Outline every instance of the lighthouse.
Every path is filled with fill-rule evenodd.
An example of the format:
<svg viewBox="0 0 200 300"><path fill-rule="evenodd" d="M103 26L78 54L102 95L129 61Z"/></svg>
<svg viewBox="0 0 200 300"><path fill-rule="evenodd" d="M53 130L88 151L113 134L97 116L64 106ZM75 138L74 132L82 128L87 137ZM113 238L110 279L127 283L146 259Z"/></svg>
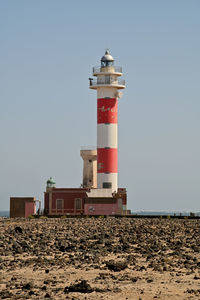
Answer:
<svg viewBox="0 0 200 300"><path fill-rule="evenodd" d="M97 90L97 188L100 189L106 188L111 189L113 193L118 191L118 99L121 98L122 94L120 90L125 88L125 81L118 78L122 75L122 68L114 65L114 59L109 52L109 50L106 50L104 55L101 59L101 66L93 68L93 75L96 79L90 78L90 89Z"/></svg>
<svg viewBox="0 0 200 300"><path fill-rule="evenodd" d="M122 76L122 68L114 65L114 59L107 49L101 60L101 66L93 68L93 78L89 78L91 89L97 90L97 146L95 149L81 148L80 153L83 160L83 180L79 188L59 188L55 186L55 182L51 178L47 182L46 191L44 194L44 211L46 215L108 215L125 215L131 213L127 208L127 192L125 187L118 187L118 100L122 95L121 90L125 88L125 81L118 78Z"/></svg>

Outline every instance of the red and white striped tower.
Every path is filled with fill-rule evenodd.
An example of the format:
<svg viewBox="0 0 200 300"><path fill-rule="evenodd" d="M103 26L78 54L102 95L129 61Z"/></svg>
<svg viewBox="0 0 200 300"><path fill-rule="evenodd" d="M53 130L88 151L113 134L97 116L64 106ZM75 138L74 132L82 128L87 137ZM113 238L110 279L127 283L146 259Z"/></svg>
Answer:
<svg viewBox="0 0 200 300"><path fill-rule="evenodd" d="M93 78L89 78L90 82L90 88L97 90L97 187L101 189L102 188L111 188L113 192L118 190L118 99L122 94L118 90L125 88L125 80L118 80L118 77L122 75L122 68L114 66L114 59L110 54L108 50L106 50L105 55L101 59L101 67L93 67L93 76L97 76L97 80L93 80Z"/></svg>

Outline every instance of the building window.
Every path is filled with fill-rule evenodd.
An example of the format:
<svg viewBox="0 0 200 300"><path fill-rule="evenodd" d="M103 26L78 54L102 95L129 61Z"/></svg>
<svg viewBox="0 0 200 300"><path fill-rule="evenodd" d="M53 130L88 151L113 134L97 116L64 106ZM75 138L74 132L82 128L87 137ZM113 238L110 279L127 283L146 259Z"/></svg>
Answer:
<svg viewBox="0 0 200 300"><path fill-rule="evenodd" d="M63 209L63 205L64 207L63 203L63 199L56 199L56 205L57 209Z"/></svg>
<svg viewBox="0 0 200 300"><path fill-rule="evenodd" d="M103 182L103 188L112 188L112 182Z"/></svg>
<svg viewBox="0 0 200 300"><path fill-rule="evenodd" d="M75 210L79 210L82 209L82 199L80 198L76 198L75 201Z"/></svg>

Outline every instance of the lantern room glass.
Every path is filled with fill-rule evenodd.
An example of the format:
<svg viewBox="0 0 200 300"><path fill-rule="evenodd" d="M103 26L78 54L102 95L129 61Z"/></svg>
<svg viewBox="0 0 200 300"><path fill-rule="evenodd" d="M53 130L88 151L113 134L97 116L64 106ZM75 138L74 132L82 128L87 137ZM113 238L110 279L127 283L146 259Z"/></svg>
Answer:
<svg viewBox="0 0 200 300"><path fill-rule="evenodd" d="M114 64L114 62L112 61L101 61L101 67L107 67L115 65Z"/></svg>

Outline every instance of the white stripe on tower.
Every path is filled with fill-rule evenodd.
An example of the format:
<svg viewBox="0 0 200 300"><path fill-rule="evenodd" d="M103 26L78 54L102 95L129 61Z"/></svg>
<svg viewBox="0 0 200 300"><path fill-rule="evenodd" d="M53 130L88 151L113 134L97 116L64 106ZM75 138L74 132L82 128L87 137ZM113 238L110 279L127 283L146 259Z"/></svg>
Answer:
<svg viewBox="0 0 200 300"><path fill-rule="evenodd" d="M97 127L97 137L98 135L97 144L97 148L103 148L107 147L112 148L117 148L118 136L118 127L117 123L105 123L101 124L98 124Z"/></svg>

